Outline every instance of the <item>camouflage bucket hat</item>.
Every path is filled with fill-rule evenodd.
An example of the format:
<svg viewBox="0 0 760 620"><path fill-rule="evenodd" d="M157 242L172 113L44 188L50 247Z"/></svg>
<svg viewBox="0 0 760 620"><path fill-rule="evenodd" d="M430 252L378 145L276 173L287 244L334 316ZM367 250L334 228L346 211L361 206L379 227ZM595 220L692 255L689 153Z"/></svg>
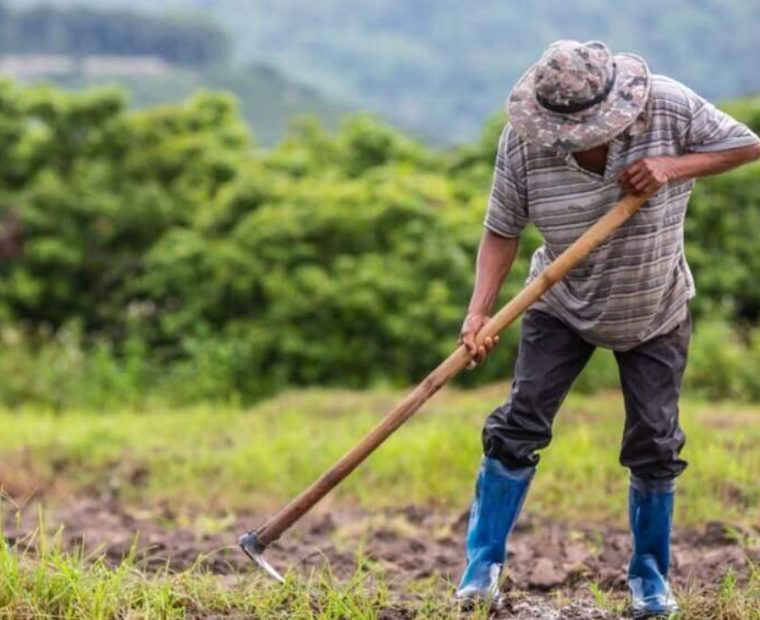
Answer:
<svg viewBox="0 0 760 620"><path fill-rule="evenodd" d="M633 54L613 54L603 42L580 42L568 40L554 42L534 66L530 68L513 89L507 101L507 109L513 129L526 140L557 151L568 152L589 149L605 143L634 123L644 110L649 96L651 81L649 68L643 59Z"/></svg>

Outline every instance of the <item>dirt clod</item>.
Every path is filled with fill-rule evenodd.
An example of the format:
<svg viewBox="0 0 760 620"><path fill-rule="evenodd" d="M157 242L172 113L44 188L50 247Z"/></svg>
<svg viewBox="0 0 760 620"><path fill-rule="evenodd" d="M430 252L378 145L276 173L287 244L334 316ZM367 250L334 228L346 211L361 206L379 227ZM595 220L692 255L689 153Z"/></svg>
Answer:
<svg viewBox="0 0 760 620"><path fill-rule="evenodd" d="M567 572L557 567L554 560L546 557L540 557L535 563L529 577L529 585L537 588L548 589L566 582L568 576Z"/></svg>

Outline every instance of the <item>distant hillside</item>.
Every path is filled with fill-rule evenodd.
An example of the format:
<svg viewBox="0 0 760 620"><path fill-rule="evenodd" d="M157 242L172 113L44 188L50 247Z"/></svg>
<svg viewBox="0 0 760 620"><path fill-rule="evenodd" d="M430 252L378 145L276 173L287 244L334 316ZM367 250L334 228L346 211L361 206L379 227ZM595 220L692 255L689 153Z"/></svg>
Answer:
<svg viewBox="0 0 760 620"><path fill-rule="evenodd" d="M231 64L227 59L228 41L225 32L215 21L201 15L150 15L133 9L41 6L9 8L0 1L0 77L11 77L26 83L48 82L70 89L117 83L130 91L134 105L143 106L177 101L203 89L231 91L239 97L243 113L250 124L257 143L269 146L281 139L293 117L302 115L317 116L326 126L335 126L345 108L330 102L312 86L306 86L286 77L270 65L259 63Z"/></svg>
<svg viewBox="0 0 760 620"><path fill-rule="evenodd" d="M226 62L228 58L229 40L224 28L217 22L199 15L177 15L165 16L136 11L132 8L89 6L56 7L43 4L13 9L3 7L3 0L0 0L0 54L65 54L81 56L94 55L153 56L169 63L191 66L201 66Z"/></svg>
<svg viewBox="0 0 760 620"><path fill-rule="evenodd" d="M615 49L640 53L648 59L653 69L684 81L707 96L721 100L760 91L760 44L760 0L643 0L628 3L597 0L533 0L529 3L506 0L361 0L162 0L69 0L73 3L89 2L101 6L125 5L173 11L203 11L215 14L226 24L233 38L233 53L239 58L267 59L298 81L308 82L327 92L415 128L443 143L475 136L487 117L500 108L511 85L552 39L567 38L607 40ZM15 0L15 4L31 5L36 0Z"/></svg>
<svg viewBox="0 0 760 620"><path fill-rule="evenodd" d="M306 116L318 117L327 127L335 127L348 108L330 102L313 89L284 78L279 72L266 65L253 65L240 69L223 68L197 71L176 69L164 76L100 76L87 79L80 76L74 76L52 80L55 84L71 89L110 84L118 84L126 88L131 94L133 104L140 107L179 101L200 90L219 90L230 91L239 98L242 112L251 127L255 142L260 145L271 146L280 140L295 117Z"/></svg>

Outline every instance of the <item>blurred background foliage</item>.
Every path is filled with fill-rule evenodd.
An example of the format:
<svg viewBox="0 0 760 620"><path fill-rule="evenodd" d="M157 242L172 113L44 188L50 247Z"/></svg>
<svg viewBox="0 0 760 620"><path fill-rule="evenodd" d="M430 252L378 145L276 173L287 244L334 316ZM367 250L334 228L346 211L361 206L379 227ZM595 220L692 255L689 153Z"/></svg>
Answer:
<svg viewBox="0 0 760 620"><path fill-rule="evenodd" d="M175 11L169 14L137 10L132 2L110 5L106 3L45 4L0 1L0 72L24 82L53 84L71 91L106 85L120 85L128 94L133 107L146 107L162 103L182 101L199 90L208 89L231 91L239 97L245 119L254 130L259 144L272 145L282 138L291 117L308 114L318 117L326 126L335 127L340 117L350 109L306 82L297 81L257 57L233 60L234 41L220 21L198 11ZM159 8L164 5L153 4L144 8Z"/></svg>
<svg viewBox="0 0 760 620"><path fill-rule="evenodd" d="M13 11L6 6L3 10L4 23L0 48L3 53L68 54L83 56L93 54L126 55L155 55L169 62L187 65L202 66L227 61L229 52L229 40L225 30L216 22L203 19L199 16L177 15L170 19L141 13L126 9L105 10L79 5L69 8L56 7L46 4L36 4L24 10Z"/></svg>
<svg viewBox="0 0 760 620"><path fill-rule="evenodd" d="M45 8L39 8L41 0L0 0L5 7L5 46L8 51L67 51L77 54L154 54L173 64L171 75L138 79L104 75L55 80L73 88L114 79L129 87L138 105L183 98L193 86L226 87L241 95L245 113L261 143L274 144L285 132L277 101L288 109L318 114L331 123L347 109L371 111L432 143L447 145L477 139L485 118L501 108L510 87L551 41L559 38L602 39L616 50L638 53L647 59L654 71L679 79L709 98L723 100L760 91L760 48L757 44L760 2L742 0L642 0L626 3L597 0L478 0L471 2L449 0L187 0L44 0ZM265 75L250 69L251 64L270 68Z"/></svg>
<svg viewBox="0 0 760 620"><path fill-rule="evenodd" d="M269 150L256 150L233 98L203 93L180 104L130 112L121 91L97 90L75 95L52 88L26 88L0 81L0 217L19 220L24 240L23 252L0 264L0 402L13 407L34 401L51 407L124 405L143 406L153 399L182 403L210 400L253 401L287 385L405 385L420 379L452 349L471 290L474 260L502 118L489 121L480 139L449 150L432 150L401 131L368 116L352 116L334 133L312 120L299 121L281 143ZM760 165L700 181L690 208L687 227L687 252L701 293L692 306L697 326L688 380L691 389L712 398L760 399L760 291L755 280L760 268ZM519 330L510 329L494 359L461 379L465 385L502 379L510 373ZM579 382L586 391L617 384L616 369L609 355L599 355ZM521 289L531 251L541 242L535 230L528 229L503 300ZM760 130L757 100L732 103L732 111Z"/></svg>

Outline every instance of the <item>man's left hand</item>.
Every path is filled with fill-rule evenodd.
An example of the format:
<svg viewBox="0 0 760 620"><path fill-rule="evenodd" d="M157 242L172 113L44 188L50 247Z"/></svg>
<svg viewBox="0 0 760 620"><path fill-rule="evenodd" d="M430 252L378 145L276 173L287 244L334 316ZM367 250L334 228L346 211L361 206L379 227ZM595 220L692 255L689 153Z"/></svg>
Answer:
<svg viewBox="0 0 760 620"><path fill-rule="evenodd" d="M638 160L626 168L618 177L618 182L624 191L636 195L652 194L677 176L673 157L661 156L663 157L649 157Z"/></svg>

